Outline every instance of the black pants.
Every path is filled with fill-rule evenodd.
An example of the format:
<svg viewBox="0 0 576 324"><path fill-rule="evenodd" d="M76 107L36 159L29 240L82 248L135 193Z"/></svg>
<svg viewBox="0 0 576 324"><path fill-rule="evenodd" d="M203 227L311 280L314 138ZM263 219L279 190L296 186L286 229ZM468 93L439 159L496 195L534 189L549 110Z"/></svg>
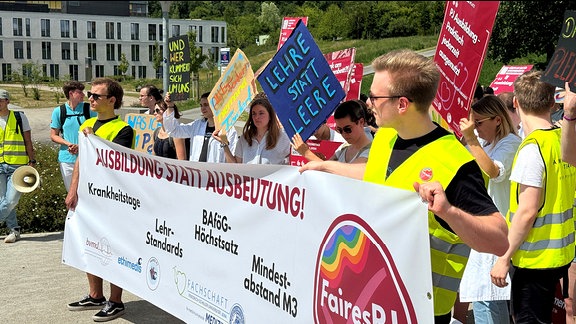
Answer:
<svg viewBox="0 0 576 324"><path fill-rule="evenodd" d="M561 267L552 269L530 269L514 267L514 274L512 278L511 293L511 310L516 324L527 323L531 324L538 323L545 323L547 324L552 322L552 313L557 286L559 279L566 275L570 264Z"/></svg>

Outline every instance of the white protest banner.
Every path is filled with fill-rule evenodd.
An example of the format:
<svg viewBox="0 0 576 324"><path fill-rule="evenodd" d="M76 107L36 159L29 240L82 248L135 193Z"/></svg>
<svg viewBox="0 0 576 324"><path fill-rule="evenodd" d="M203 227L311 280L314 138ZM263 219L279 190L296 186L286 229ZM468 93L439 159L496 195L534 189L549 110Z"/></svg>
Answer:
<svg viewBox="0 0 576 324"><path fill-rule="evenodd" d="M90 135L80 138L80 180L78 206L67 217L63 247L63 263L101 277L122 287L187 322L232 323L344 323L355 320L376 323L430 323L433 317L429 240L426 207L416 193L315 171L298 172L298 168L290 166L203 163L166 159L131 150Z"/></svg>

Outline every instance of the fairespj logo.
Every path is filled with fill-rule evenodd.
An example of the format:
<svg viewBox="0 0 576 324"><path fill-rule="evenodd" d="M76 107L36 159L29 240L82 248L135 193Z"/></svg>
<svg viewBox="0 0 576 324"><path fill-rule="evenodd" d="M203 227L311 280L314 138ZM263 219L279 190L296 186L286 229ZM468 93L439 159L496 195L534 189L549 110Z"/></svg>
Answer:
<svg viewBox="0 0 576 324"><path fill-rule="evenodd" d="M319 249L316 266L314 301L314 323L418 323L412 302L386 246L369 225L357 215L346 214L337 218L332 224L327 232Z"/></svg>

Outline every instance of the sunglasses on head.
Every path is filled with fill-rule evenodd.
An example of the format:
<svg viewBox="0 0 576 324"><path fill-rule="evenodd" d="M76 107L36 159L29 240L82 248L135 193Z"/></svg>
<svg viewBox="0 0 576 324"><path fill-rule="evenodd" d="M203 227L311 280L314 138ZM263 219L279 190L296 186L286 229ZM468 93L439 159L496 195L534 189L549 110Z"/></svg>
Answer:
<svg viewBox="0 0 576 324"><path fill-rule="evenodd" d="M164 111L158 108L155 108L155 113L159 114L163 114Z"/></svg>
<svg viewBox="0 0 576 324"><path fill-rule="evenodd" d="M95 101L99 100L102 97L106 97L106 98L110 97L108 95L104 95L93 93L88 91L87 94L88 98L92 97Z"/></svg>
<svg viewBox="0 0 576 324"><path fill-rule="evenodd" d="M349 134L353 131L351 126L347 125L349 126L342 127L344 128L336 127L335 131L336 130L338 133L342 134L343 133Z"/></svg>

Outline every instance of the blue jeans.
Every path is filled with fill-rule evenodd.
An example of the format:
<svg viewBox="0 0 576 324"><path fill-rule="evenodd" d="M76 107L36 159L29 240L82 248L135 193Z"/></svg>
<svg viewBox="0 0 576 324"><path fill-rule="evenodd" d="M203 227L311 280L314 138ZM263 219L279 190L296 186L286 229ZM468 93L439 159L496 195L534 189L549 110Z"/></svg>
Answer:
<svg viewBox="0 0 576 324"><path fill-rule="evenodd" d="M508 302L505 300L499 300L495 301L480 301L471 303L473 307L474 321L475 324L503 324L510 323L510 319L508 306Z"/></svg>
<svg viewBox="0 0 576 324"><path fill-rule="evenodd" d="M12 174L20 165L11 165L4 163L0 163L0 222L5 221L7 226L11 231L19 228L16 216L16 205L17 205L21 195L14 187L12 183Z"/></svg>

